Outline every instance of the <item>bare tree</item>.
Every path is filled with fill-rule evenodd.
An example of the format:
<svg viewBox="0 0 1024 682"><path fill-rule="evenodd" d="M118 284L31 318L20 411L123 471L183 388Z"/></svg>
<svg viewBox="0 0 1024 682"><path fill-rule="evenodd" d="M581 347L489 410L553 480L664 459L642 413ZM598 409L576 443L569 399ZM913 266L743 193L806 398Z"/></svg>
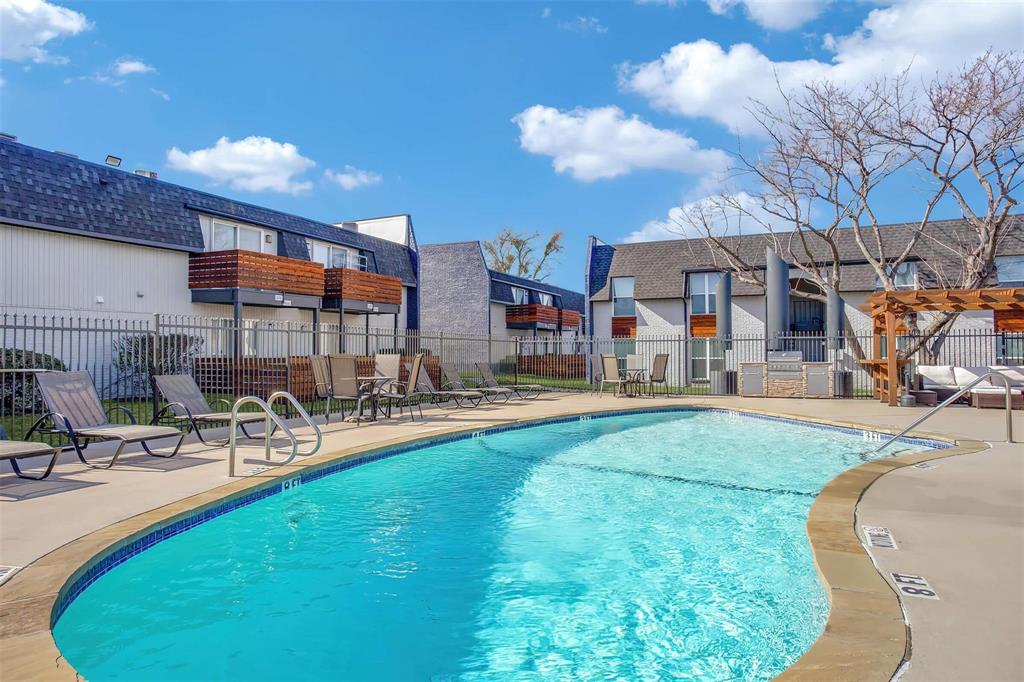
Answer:
<svg viewBox="0 0 1024 682"><path fill-rule="evenodd" d="M1010 214L1024 175L1020 173L1024 140L1024 59L1020 53L986 54L954 73L912 86L906 72L892 78L881 78L864 87L847 87L828 82L811 83L785 96L781 107L754 101L749 110L759 120L768 143L753 156L738 152L737 176L754 180L755 191L725 193L691 205L678 214L679 231L700 234L715 260L744 281L762 286L759 256L731 235L752 228L765 233L764 241L823 290L839 288L842 276L840 238L852 237L861 258L872 268L882 290L897 290L896 273L913 256L927 270L930 281L947 288L974 288L984 285L993 272L996 252L1011 227ZM920 191L920 218L900 233L883 230L875 208L878 189L909 178L914 171L928 181ZM921 329L915 317L904 320L916 339L900 352L905 357L922 348L934 353L957 313L933 315ZM968 229L953 235L929 230L933 212L944 201L956 202Z"/></svg>
<svg viewBox="0 0 1024 682"><path fill-rule="evenodd" d="M877 96L884 101L897 125L883 133L911 153L917 170L928 183L933 201L950 197L962 215L966 229L955 235L936 235L922 230L921 235L933 257L922 261L934 281L944 288L971 289L984 286L994 273L997 250L1008 237L1013 224L1011 212L1018 203L1014 196L1024 181L1024 63L1023 53L987 53L953 74L927 82L917 96L895 86L876 90ZM934 314L922 329L909 323L914 339L902 352L906 356L923 347L932 352L935 344L924 345L933 337L940 343L958 313Z"/></svg>
<svg viewBox="0 0 1024 682"><path fill-rule="evenodd" d="M494 239L483 242L483 247L488 260L488 266L495 270L531 279L542 281L549 275L550 260L565 249L562 243L563 235L562 231L556 231L544 244L538 257L534 243L541 237L540 233L523 234L506 227Z"/></svg>

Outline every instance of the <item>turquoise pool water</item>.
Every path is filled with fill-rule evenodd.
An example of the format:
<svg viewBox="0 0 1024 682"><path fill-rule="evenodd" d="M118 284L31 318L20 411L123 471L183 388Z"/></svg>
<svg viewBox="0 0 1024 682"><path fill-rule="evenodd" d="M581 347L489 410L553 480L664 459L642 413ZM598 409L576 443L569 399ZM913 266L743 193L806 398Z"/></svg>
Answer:
<svg viewBox="0 0 1024 682"><path fill-rule="evenodd" d="M225 514L143 551L100 578L71 603L54 628L55 639L68 660L89 680L373 680L675 678L719 680L771 678L797 659L817 638L827 618L827 599L817 578L804 528L812 497L836 474L860 463L873 444L846 433L723 413L692 411L610 417L510 431L419 449L331 475Z"/></svg>

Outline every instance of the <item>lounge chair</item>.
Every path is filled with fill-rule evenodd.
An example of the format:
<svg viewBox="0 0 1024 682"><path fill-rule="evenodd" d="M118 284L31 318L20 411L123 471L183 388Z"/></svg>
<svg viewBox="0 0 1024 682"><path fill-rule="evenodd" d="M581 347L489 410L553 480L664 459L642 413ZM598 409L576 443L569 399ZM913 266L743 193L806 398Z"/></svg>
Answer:
<svg viewBox="0 0 1024 682"><path fill-rule="evenodd" d="M421 370L419 379L418 390L422 393L429 395L431 404L439 404L454 401L459 408L465 407L464 402L468 403L470 407L477 407L485 397L482 392L473 390L437 390L428 372ZM411 372L411 365L406 362L406 368Z"/></svg>
<svg viewBox="0 0 1024 682"><path fill-rule="evenodd" d="M539 396L545 387L538 384L499 384L489 363L481 362L477 362L476 366L482 378L480 386L486 388L506 388L515 392L516 396L522 399L533 399Z"/></svg>
<svg viewBox="0 0 1024 682"><path fill-rule="evenodd" d="M25 436L29 439L34 432L62 434L67 437L81 462L92 468L108 469L112 468L128 443L140 443L147 454L155 457L170 458L177 454L187 434L173 427L152 425L139 425L134 415L127 407L116 405L110 409L126 413L132 424L115 424L110 422L88 373L83 371L71 372L45 372L37 374L37 383L48 413L35 422ZM120 441L117 449L106 466L91 463L85 458L84 451L90 442L97 441ZM148 445L149 440L176 437L178 441L170 455L154 453ZM49 421L50 427L44 426Z"/></svg>
<svg viewBox="0 0 1024 682"><path fill-rule="evenodd" d="M0 460L9 460L16 475L20 478L32 480L43 480L49 476L57 461L62 448L39 442L15 441L7 440L7 435L0 426ZM44 456L50 456L50 460L43 474L38 476L29 475L22 471L18 464L18 459Z"/></svg>
<svg viewBox="0 0 1024 682"><path fill-rule="evenodd" d="M207 401L191 375L158 375L153 377L158 391L168 403L155 414L151 423L158 424L163 420L171 419L177 421L186 420L189 425L188 433L195 432L202 444L209 444L202 436L201 425L222 424L230 423L233 404L222 398L216 399L214 403L223 403L229 409L224 412L216 412ZM244 423L262 422L266 416L261 413L239 413L237 424L247 438L253 438L245 429ZM225 439L219 446L227 445L230 439Z"/></svg>
<svg viewBox="0 0 1024 682"><path fill-rule="evenodd" d="M449 362L441 362L440 366L444 377L445 383L442 387L442 391L447 390L470 391L477 391L484 394L485 398L488 402L493 402L499 398L503 398L504 402L508 402L514 395L514 391L510 389L501 387L496 388L492 387L476 386L471 387L466 385L455 366Z"/></svg>
<svg viewBox="0 0 1024 682"><path fill-rule="evenodd" d="M614 395L618 396L629 382L621 376L618 366L618 358L612 354L601 354L602 374L600 384L600 391L603 398L605 385L610 384L614 386Z"/></svg>
<svg viewBox="0 0 1024 682"><path fill-rule="evenodd" d="M591 363L592 377L591 381L593 385L593 392L596 393L600 391L602 387L601 382L603 376L603 371L601 357L600 355L591 355Z"/></svg>
<svg viewBox="0 0 1024 682"><path fill-rule="evenodd" d="M330 413L332 401L339 401L341 405L341 417L345 419L344 406L344 401L353 401L355 405L350 416L358 411L362 413L362 404L366 398L371 397L368 386L360 385L358 377L356 356L349 354L331 354L328 358L330 381L327 391L327 412Z"/></svg>

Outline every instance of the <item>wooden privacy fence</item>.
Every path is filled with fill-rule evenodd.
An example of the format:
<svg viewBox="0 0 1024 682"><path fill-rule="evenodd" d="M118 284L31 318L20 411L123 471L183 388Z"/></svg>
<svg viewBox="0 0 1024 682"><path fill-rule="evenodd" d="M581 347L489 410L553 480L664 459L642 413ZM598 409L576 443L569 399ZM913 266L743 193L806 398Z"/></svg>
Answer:
<svg viewBox="0 0 1024 682"><path fill-rule="evenodd" d="M539 355L520 355L517 360L517 373L543 377L563 379L580 379L586 377L586 356L579 354L543 354Z"/></svg>
<svg viewBox="0 0 1024 682"><path fill-rule="evenodd" d="M251 395L265 398L275 391L286 390L302 401L310 401L316 398L311 362L308 356L293 356L289 357L269 358L256 357L239 359L212 357L198 357L193 359L193 376L200 389L206 393L236 397ZM439 357L431 355L424 357L423 367L437 388L442 385ZM370 356L357 356L357 371L360 376L372 376L375 371L374 358ZM403 356L399 380L405 382L409 379L405 364L413 362L412 356Z"/></svg>

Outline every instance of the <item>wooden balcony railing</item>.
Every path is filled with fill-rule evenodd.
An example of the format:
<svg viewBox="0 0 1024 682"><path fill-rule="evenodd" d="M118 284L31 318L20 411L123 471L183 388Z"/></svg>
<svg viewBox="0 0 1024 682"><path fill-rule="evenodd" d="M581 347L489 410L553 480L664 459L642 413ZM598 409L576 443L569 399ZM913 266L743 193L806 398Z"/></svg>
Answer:
<svg viewBox="0 0 1024 682"><path fill-rule="evenodd" d="M565 309L560 309L560 324L563 329L570 329L579 327L581 323L581 315L576 311Z"/></svg>
<svg viewBox="0 0 1024 682"><path fill-rule="evenodd" d="M611 328L612 336L618 338L635 338L637 325L635 316L613 316L611 322Z"/></svg>
<svg viewBox="0 0 1024 682"><path fill-rule="evenodd" d="M227 250L190 254L188 277L189 289L239 287L318 296L324 296L324 270L321 264L309 261L243 250Z"/></svg>
<svg viewBox="0 0 1024 682"><path fill-rule="evenodd" d="M511 305L506 307L506 325L542 324L555 326L559 325L559 309L554 307L540 304L527 304L523 305Z"/></svg>
<svg viewBox="0 0 1024 682"><path fill-rule="evenodd" d="M382 304L400 305L402 300L402 283L401 278L347 268L330 268L325 271L325 282L326 296Z"/></svg>

